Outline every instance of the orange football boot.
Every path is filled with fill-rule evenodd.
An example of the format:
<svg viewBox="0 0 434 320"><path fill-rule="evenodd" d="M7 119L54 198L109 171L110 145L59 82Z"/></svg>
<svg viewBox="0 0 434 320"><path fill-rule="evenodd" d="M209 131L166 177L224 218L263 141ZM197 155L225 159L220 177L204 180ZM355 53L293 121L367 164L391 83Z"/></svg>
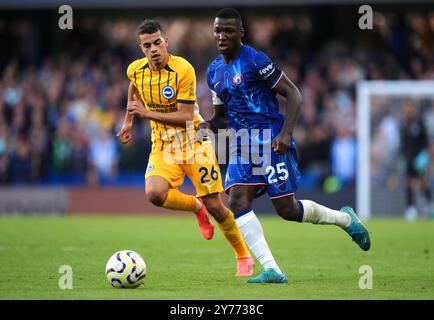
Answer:
<svg viewBox="0 0 434 320"><path fill-rule="evenodd" d="M200 230L203 236L206 240L211 240L214 234L214 226L211 220L208 215L208 213L202 199L198 198L202 205L202 207L199 211L195 212L195 215L199 225Z"/></svg>
<svg viewBox="0 0 434 320"><path fill-rule="evenodd" d="M252 257L245 257L247 258L243 258L237 259L237 269L236 276L239 277L245 276L249 276L253 275L254 269L254 258Z"/></svg>

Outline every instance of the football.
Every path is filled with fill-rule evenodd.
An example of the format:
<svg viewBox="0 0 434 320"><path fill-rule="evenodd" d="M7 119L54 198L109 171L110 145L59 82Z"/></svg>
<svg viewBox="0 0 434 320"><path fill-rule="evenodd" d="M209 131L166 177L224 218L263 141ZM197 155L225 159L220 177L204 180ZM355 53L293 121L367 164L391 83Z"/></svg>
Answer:
<svg viewBox="0 0 434 320"><path fill-rule="evenodd" d="M144 282L147 270L146 264L142 257L137 252L130 250L122 250L113 254L108 261L106 267L106 277L113 288L136 288Z"/></svg>

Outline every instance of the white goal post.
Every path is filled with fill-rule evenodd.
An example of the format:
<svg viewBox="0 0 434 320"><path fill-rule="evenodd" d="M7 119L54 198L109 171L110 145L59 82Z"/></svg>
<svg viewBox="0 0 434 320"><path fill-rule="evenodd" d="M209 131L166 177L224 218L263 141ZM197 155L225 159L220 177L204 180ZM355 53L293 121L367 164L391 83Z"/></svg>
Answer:
<svg viewBox="0 0 434 320"><path fill-rule="evenodd" d="M357 84L357 139L358 143L356 191L356 199L357 213L361 219L368 219L371 215L371 183L370 174L371 170L370 166L371 154L371 108L370 104L372 95L391 96L403 96L434 97L434 81L416 80L389 80L385 81L379 80L374 81L362 81Z"/></svg>

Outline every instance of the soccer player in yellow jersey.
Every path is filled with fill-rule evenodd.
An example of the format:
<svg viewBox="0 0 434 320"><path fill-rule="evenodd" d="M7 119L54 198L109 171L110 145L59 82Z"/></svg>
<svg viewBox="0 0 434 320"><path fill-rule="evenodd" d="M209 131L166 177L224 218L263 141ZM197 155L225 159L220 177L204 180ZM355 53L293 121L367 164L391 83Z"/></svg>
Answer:
<svg viewBox="0 0 434 320"><path fill-rule="evenodd" d="M211 142L196 139L196 129L202 121L196 101L196 78L194 69L188 61L181 57L172 55L167 52L168 38L164 36L159 22L152 20L145 20L138 28L139 45L145 57L132 62L127 69L127 75L130 80L127 109L123 126L117 135L122 143L129 143L132 138L132 127L134 117L149 119L152 130L152 149L145 175L146 185L146 195L149 201L155 205L169 209L194 212L203 236L208 240L212 238L215 229L208 216L207 211L216 219L222 232L234 250L237 260L237 276L248 276L253 274L253 260L234 219L233 213L223 205L219 193L223 190L220 171ZM193 196L182 193L177 188L182 185L185 175L189 177L195 186L197 195Z"/></svg>

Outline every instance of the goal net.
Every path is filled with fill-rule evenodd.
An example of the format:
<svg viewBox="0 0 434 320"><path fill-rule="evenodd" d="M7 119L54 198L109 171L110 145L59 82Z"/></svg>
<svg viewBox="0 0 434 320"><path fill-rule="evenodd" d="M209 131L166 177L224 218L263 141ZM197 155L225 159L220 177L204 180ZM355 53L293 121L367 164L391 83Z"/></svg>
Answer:
<svg viewBox="0 0 434 320"><path fill-rule="evenodd" d="M431 149L426 147L426 152L420 152L411 161L416 171L420 168L420 179L430 187L434 183L433 161L429 161L434 142L434 81L404 81L361 81L357 87L357 130L358 146L356 196L357 212L363 220L373 216L389 216L404 217L404 213L408 205L407 200L407 176L409 159L407 149L416 147L407 145L409 140L402 139L408 131L417 135L419 128L415 126L411 128L405 127L410 113L416 114L426 130L428 145L431 144ZM418 197L415 205L422 206L423 197Z"/></svg>

